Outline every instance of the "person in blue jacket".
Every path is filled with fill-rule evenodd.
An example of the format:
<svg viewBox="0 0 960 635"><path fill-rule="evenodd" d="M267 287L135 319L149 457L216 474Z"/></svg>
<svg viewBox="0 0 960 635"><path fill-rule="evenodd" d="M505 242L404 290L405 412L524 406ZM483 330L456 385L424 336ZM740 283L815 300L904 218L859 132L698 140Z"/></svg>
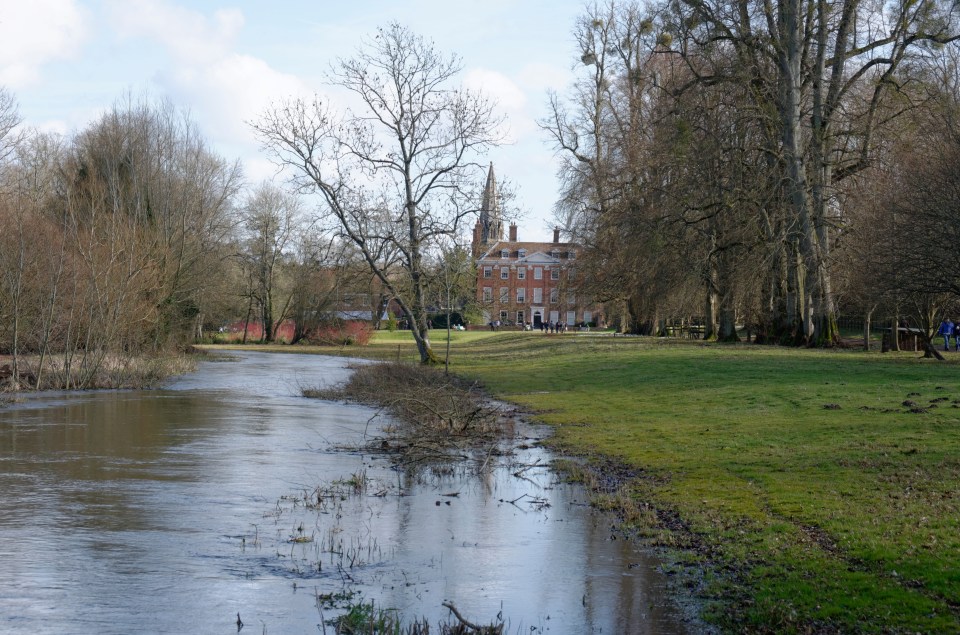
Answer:
<svg viewBox="0 0 960 635"><path fill-rule="evenodd" d="M942 322L938 331L938 334L942 335L944 339L944 350L949 352L950 343L950 339L953 334L954 328L953 322L948 318L944 318L943 322Z"/></svg>

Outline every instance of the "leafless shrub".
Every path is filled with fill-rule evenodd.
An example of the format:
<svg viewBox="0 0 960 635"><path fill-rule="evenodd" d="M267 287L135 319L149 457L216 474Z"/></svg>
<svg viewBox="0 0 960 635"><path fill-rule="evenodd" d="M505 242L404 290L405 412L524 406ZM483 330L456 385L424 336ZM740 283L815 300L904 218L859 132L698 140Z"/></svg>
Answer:
<svg viewBox="0 0 960 635"><path fill-rule="evenodd" d="M486 403L482 394L475 386L426 366L397 363L366 364L357 368L346 385L333 389L310 389L302 391L305 396L327 399L345 399L378 407L392 418L382 428L384 435L374 442L381 450L403 453L405 463L436 459L447 459L457 454L495 444L501 439L506 431L498 416L498 411Z"/></svg>

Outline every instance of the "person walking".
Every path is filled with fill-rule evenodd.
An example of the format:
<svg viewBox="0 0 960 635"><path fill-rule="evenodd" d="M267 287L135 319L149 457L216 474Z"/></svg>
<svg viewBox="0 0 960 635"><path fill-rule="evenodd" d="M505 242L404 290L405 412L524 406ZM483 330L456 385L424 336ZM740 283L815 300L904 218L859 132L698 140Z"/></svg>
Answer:
<svg viewBox="0 0 960 635"><path fill-rule="evenodd" d="M955 342L955 350L960 353L960 318L954 324L954 331L953 331Z"/></svg>
<svg viewBox="0 0 960 635"><path fill-rule="evenodd" d="M950 345L950 339L953 335L954 331L954 323L948 318L944 318L938 331L939 335L943 336L944 340L944 351L949 351Z"/></svg>

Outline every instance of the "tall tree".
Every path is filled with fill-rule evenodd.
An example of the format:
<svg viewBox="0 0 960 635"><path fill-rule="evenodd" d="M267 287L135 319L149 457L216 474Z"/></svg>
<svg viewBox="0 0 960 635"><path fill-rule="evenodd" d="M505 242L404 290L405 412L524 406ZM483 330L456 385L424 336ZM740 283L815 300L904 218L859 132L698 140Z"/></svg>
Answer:
<svg viewBox="0 0 960 635"><path fill-rule="evenodd" d="M426 268L429 254L441 237L457 235L466 217L478 209L472 194L478 179L476 156L498 142L500 121L490 100L453 83L462 66L456 56L445 57L428 41L395 23L381 29L353 58L338 61L329 79L359 98L360 110L334 114L319 100L290 100L267 112L253 125L268 153L280 164L289 168L298 187L321 195L325 215L334 219L344 239L351 242L393 297L409 321L422 363L437 363L428 334Z"/></svg>
<svg viewBox="0 0 960 635"><path fill-rule="evenodd" d="M296 234L300 234L301 206L296 197L269 183L263 183L249 195L243 210L242 219L245 250L240 256L249 270L252 286L249 292L259 308L262 327L262 341L274 342L279 328L286 316L294 293L286 293L286 298L278 297L283 267L287 259L287 251Z"/></svg>
<svg viewBox="0 0 960 635"><path fill-rule="evenodd" d="M880 3L852 0L830 3L825 0L780 0L776 3L747 0L682 0L665 26L675 34L675 50L689 61L698 82L715 84L734 81L751 87L756 112L771 132L769 151L782 169L783 208L787 211L785 244L797 245L796 274L790 286L798 301L788 304L786 322L809 344L830 344L838 338L831 270L834 229L839 221L838 183L869 166L883 122L881 104L898 90L897 70L911 58L924 55L928 44L945 44L957 39L956 6L939 0L896 0ZM736 58L735 66L713 65L704 70L700 62L719 53Z"/></svg>

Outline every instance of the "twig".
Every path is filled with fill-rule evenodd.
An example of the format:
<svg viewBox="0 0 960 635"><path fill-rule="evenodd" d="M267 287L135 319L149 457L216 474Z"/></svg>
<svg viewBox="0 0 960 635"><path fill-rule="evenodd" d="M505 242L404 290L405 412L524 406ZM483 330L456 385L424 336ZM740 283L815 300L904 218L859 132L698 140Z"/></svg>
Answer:
<svg viewBox="0 0 960 635"><path fill-rule="evenodd" d="M533 464L528 465L517 471L513 473L514 476L519 478L526 471L535 467L537 467L541 459L538 458Z"/></svg>
<svg viewBox="0 0 960 635"><path fill-rule="evenodd" d="M481 632L485 629L484 628L472 623L464 618L455 607L452 602L444 601L442 605L450 610L461 623L474 631Z"/></svg>

